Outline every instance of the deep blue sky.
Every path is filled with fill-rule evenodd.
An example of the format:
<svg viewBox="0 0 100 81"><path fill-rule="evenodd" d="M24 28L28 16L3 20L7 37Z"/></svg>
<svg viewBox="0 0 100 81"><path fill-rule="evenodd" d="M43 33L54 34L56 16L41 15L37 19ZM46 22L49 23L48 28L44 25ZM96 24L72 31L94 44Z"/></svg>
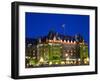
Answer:
<svg viewBox="0 0 100 81"><path fill-rule="evenodd" d="M79 15L63 14L56 14L42 13L38 13L26 12L25 16L26 20L25 18L26 26L25 24L26 28L26 37L29 38L38 37L42 36L47 35L49 31L53 29L54 30L57 32L62 33L63 35L64 30L62 26L64 23L65 25L65 34L68 35L74 36L76 34L81 34L86 42L89 44L89 16L87 15Z"/></svg>

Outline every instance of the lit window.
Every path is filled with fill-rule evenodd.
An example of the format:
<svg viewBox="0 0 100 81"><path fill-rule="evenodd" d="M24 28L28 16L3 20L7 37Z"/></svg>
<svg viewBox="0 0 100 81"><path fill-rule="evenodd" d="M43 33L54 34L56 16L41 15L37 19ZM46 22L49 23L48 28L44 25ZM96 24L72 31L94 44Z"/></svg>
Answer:
<svg viewBox="0 0 100 81"><path fill-rule="evenodd" d="M71 42L72 43L73 43L72 39Z"/></svg>
<svg viewBox="0 0 100 81"><path fill-rule="evenodd" d="M66 42L69 43L69 40Z"/></svg>
<svg viewBox="0 0 100 81"><path fill-rule="evenodd" d="M66 43L66 40L64 40L64 43Z"/></svg>
<svg viewBox="0 0 100 81"><path fill-rule="evenodd" d="M76 44L76 41L74 41L74 44Z"/></svg>
<svg viewBox="0 0 100 81"><path fill-rule="evenodd" d="M66 52L65 56L67 57L68 55Z"/></svg>
<svg viewBox="0 0 100 81"><path fill-rule="evenodd" d="M74 53L71 53L71 57L73 54Z"/></svg>

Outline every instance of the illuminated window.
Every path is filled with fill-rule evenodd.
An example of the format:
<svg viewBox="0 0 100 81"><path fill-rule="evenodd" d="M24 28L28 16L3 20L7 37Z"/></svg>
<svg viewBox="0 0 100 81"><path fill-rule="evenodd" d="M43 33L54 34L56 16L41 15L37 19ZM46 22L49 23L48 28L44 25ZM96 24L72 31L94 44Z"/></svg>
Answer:
<svg viewBox="0 0 100 81"><path fill-rule="evenodd" d="M66 53L65 55L67 58L68 54L68 53Z"/></svg>
<svg viewBox="0 0 100 81"><path fill-rule="evenodd" d="M72 43L73 43L72 39L71 42Z"/></svg>
<svg viewBox="0 0 100 81"><path fill-rule="evenodd" d="M73 54L74 53L71 53L71 57Z"/></svg>
<svg viewBox="0 0 100 81"><path fill-rule="evenodd" d="M66 43L66 40L64 40L64 43Z"/></svg>
<svg viewBox="0 0 100 81"><path fill-rule="evenodd" d="M66 42L69 43L69 40Z"/></svg>

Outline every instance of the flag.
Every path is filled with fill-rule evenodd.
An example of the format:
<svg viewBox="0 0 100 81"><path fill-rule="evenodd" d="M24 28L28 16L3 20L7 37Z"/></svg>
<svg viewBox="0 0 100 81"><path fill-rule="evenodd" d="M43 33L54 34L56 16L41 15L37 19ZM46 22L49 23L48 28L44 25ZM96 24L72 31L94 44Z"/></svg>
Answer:
<svg viewBox="0 0 100 81"><path fill-rule="evenodd" d="M65 28L65 24L62 24L62 27Z"/></svg>

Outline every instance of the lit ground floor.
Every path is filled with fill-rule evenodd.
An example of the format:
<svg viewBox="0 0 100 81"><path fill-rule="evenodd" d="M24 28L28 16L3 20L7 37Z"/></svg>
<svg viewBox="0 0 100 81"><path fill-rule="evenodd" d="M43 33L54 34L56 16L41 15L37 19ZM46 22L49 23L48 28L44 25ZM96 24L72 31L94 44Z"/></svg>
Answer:
<svg viewBox="0 0 100 81"><path fill-rule="evenodd" d="M89 57L88 50L88 46L84 45L77 45L79 44L74 45L70 44L69 45L61 44L57 44L49 43L47 44L39 44L30 48L26 48L25 64L26 69L27 68L38 67L58 66L70 66L85 65L89 65Z"/></svg>

